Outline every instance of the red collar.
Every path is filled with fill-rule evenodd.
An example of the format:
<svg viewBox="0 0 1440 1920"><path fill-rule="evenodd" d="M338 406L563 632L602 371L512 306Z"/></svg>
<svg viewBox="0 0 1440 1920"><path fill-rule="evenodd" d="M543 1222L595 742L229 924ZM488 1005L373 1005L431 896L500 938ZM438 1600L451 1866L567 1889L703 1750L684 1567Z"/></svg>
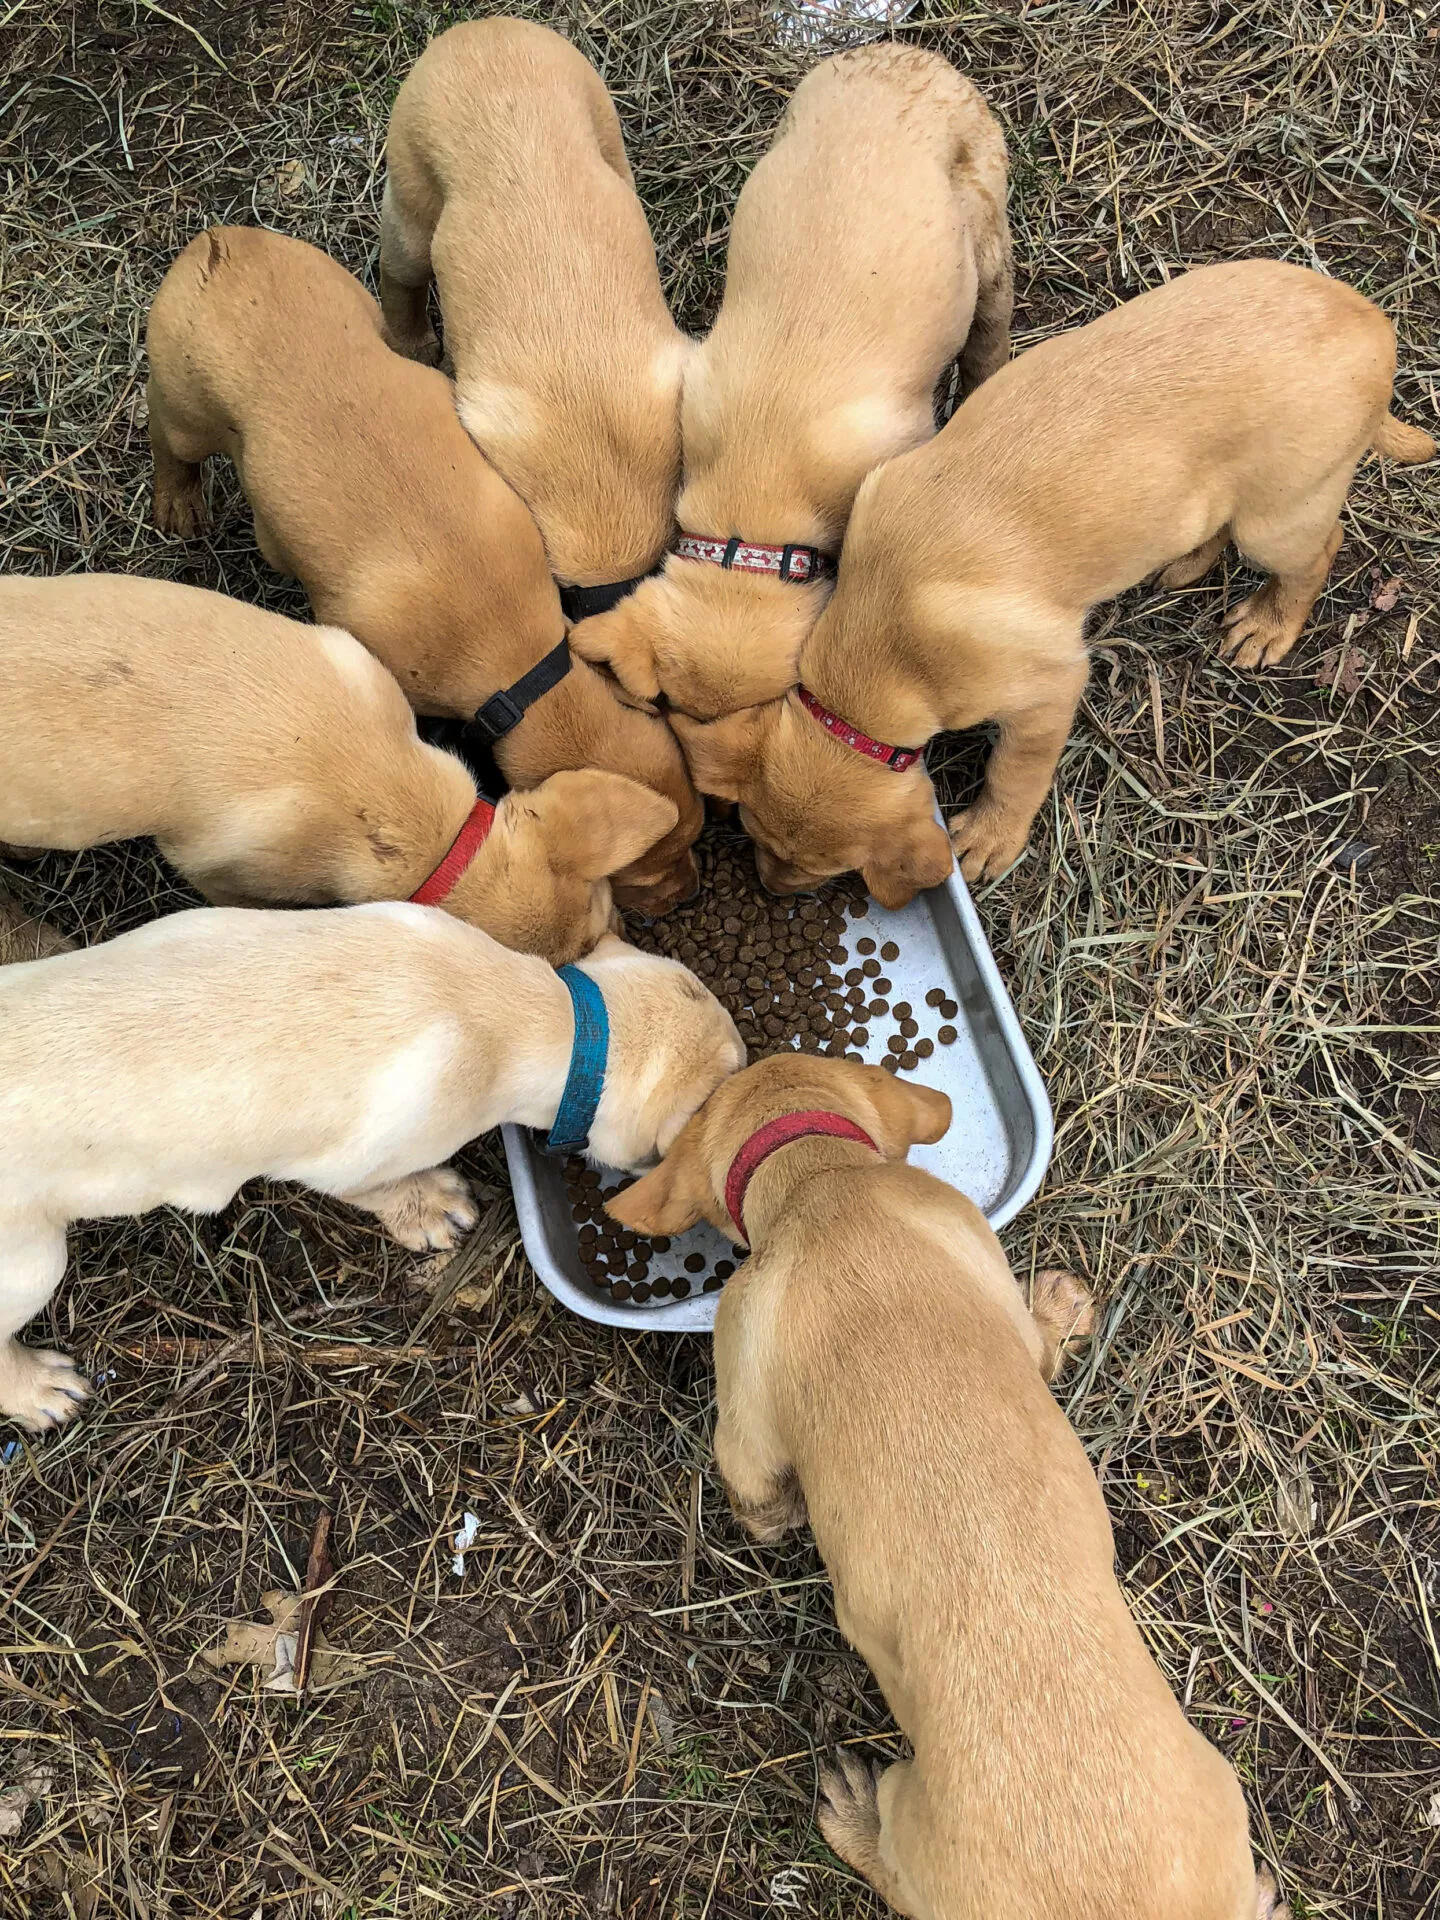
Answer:
<svg viewBox="0 0 1440 1920"><path fill-rule="evenodd" d="M737 535L727 539L681 534L671 551L678 557L719 566L726 570L775 575L782 581L801 583L812 581L834 572L835 561L818 548L790 543L780 547L744 542Z"/></svg>
<svg viewBox="0 0 1440 1920"><path fill-rule="evenodd" d="M442 861L409 899L412 904L439 905L449 896L490 833L496 814L496 806L480 796Z"/></svg>
<svg viewBox="0 0 1440 1920"><path fill-rule="evenodd" d="M897 771L904 771L921 759L924 748L911 749L895 746L879 741L861 731L824 706L808 689L801 685L795 689L800 702L807 712L836 739L846 746Z"/></svg>
<svg viewBox="0 0 1440 1920"><path fill-rule="evenodd" d="M878 1154L880 1150L872 1138L852 1120L837 1113L821 1110L803 1110L780 1115L750 1135L732 1161L725 1183L725 1203L742 1243L747 1244L743 1220L744 1197L751 1179L760 1165L778 1149L798 1139L809 1136L830 1136L860 1142Z"/></svg>

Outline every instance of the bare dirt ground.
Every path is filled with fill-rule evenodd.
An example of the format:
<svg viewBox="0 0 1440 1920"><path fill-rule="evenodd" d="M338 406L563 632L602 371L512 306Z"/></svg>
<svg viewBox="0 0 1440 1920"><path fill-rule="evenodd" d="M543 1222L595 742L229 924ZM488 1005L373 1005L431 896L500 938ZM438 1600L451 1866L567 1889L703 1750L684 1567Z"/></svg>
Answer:
<svg viewBox="0 0 1440 1920"><path fill-rule="evenodd" d="M885 1709L837 1632L809 1543L758 1551L736 1532L707 1462L712 1372L703 1339L625 1339L572 1320L539 1289L518 1248L496 1141L465 1159L492 1207L453 1307L422 1328L425 1273L337 1205L257 1188L215 1220L163 1215L80 1231L46 1337L75 1349L103 1384L86 1419L0 1465L0 1911L35 1916L658 1916L875 1915L879 1905L827 1852L811 1824L819 1749L894 1750ZM1436 1029L1440 535L1435 474L1368 467L1346 513L1346 544L1311 631L1282 670L1251 678L1216 661L1213 632L1237 576L1100 610L1092 686L1029 858L980 905L1056 1105L1056 1158L1040 1198L1005 1236L1018 1272L1072 1264L1103 1303L1102 1332L1064 1393L1114 1512L1121 1577L1151 1646L1200 1727L1234 1760L1299 1915L1411 1920L1440 1913L1440 1531L1437 1527ZM141 339L145 309L173 252L210 221L264 222L314 240L373 277L384 117L402 72L450 12L343 4L0 0L0 545L13 571L145 570L300 611L296 590L266 574L228 472L210 538L186 547L149 530ZM1400 413L1437 427L1437 12L1398 0L941 1L905 32L945 50L985 88L1010 133L1022 347L1196 263L1263 252L1323 266L1381 302L1401 334ZM602 0L534 13L572 33L613 86L681 324L702 329L717 304L730 205L809 54L781 43L763 6ZM325 1633L346 1657L296 1702L196 1659L272 1588L299 1588L322 1511L340 1572ZM90 942L190 902L143 845L5 870L27 907ZM974 742L956 742L943 777L954 792L973 774ZM468 1509L479 1528L460 1580L449 1541Z"/></svg>

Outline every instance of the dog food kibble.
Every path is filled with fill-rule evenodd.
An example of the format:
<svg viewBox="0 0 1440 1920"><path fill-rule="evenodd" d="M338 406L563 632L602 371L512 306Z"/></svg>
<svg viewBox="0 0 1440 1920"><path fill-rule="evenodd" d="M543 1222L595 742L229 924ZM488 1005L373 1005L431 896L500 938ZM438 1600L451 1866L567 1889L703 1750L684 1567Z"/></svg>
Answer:
<svg viewBox="0 0 1440 1920"><path fill-rule="evenodd" d="M815 896L773 897L759 887L748 840L723 825L707 831L695 848L702 875L696 898L659 920L630 919L626 934L640 949L681 961L695 971L733 1016L751 1061L781 1052L798 1051L858 1062L883 1050L882 1066L892 1074L911 1069L934 1052L936 1041L921 1036L909 1002L890 1000L893 987L881 968L901 960L900 943L865 932L861 924L871 909L858 876L843 876ZM643 1309L718 1291L734 1273L743 1248L724 1260L663 1236L650 1242L611 1219L603 1209L624 1183L604 1184L600 1172L573 1159L563 1166L564 1193L574 1222L580 1265L599 1294ZM959 1006L937 987L926 994L926 1006L953 1021ZM952 1025L939 1029L939 1044L952 1044L957 1030Z"/></svg>

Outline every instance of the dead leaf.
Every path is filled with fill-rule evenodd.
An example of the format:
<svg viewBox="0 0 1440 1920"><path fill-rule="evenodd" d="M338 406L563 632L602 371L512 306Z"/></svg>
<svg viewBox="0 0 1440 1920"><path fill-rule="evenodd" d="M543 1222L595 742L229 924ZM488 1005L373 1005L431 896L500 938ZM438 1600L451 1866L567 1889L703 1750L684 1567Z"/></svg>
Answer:
<svg viewBox="0 0 1440 1920"><path fill-rule="evenodd" d="M1384 578L1378 568L1371 568L1372 586L1369 601L1370 606L1381 613L1391 611L1397 603L1406 584L1402 577Z"/></svg>
<svg viewBox="0 0 1440 1920"><path fill-rule="evenodd" d="M218 1646L200 1650L200 1659L215 1669L237 1666L254 1666L263 1670L265 1690L297 1694L295 1667L301 1619L302 1595L275 1589L262 1595L261 1605L271 1616L270 1624L235 1619L226 1623L224 1640ZM312 1642L309 1683L318 1686L339 1682L360 1668L354 1657L331 1647L317 1628Z"/></svg>
<svg viewBox="0 0 1440 1920"><path fill-rule="evenodd" d="M91 1920L100 1903L100 1868L87 1853L74 1853L59 1847L46 1847L39 1855L34 1872L44 1884L64 1899L68 1896L67 1906L77 1920Z"/></svg>
<svg viewBox="0 0 1440 1920"><path fill-rule="evenodd" d="M10 1839L19 1835L29 1808L43 1801L53 1787L54 1775L50 1769L39 1766L26 1766L18 1771L12 1783L0 1791L0 1839Z"/></svg>
<svg viewBox="0 0 1440 1920"><path fill-rule="evenodd" d="M284 162L276 169L270 180L271 187L282 196L291 197L301 192L310 184L307 170L303 162L297 159Z"/></svg>
<svg viewBox="0 0 1440 1920"><path fill-rule="evenodd" d="M1363 678L1370 665L1370 656L1360 647L1342 645L1328 649L1322 657L1316 679L1317 685L1337 690L1350 697L1357 695L1362 691Z"/></svg>

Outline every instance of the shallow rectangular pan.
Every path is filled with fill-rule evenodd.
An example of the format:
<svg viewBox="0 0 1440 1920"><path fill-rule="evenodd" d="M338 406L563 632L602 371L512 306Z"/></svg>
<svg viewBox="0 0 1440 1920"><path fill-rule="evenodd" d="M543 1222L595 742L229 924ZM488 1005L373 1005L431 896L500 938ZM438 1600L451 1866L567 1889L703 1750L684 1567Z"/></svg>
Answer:
<svg viewBox="0 0 1440 1920"><path fill-rule="evenodd" d="M872 901L864 918L847 921L844 942L852 965L858 938L896 941L901 957L886 964L895 1000L909 999L924 1035L934 1036L943 1016L926 1004L926 992L941 987L960 1007L957 1040L922 1060L908 1077L948 1093L955 1108L951 1127L940 1143L913 1148L909 1160L969 1194L995 1228L1006 1224L1035 1193L1049 1161L1054 1129L1047 1095L984 937L973 903L957 867L947 885L922 894L905 909L891 914ZM716 1292L639 1304L613 1301L589 1280L581 1263L561 1163L540 1153L530 1130L509 1125L502 1131L526 1253L546 1287L577 1314L603 1324L674 1332L708 1330L714 1322ZM650 1259L653 1276L690 1281L685 1257L702 1254L708 1269L719 1259L740 1257L711 1227L702 1224ZM884 1049L882 1022L874 1023L865 1058L877 1064ZM608 1170L601 1176L608 1187L624 1178Z"/></svg>

